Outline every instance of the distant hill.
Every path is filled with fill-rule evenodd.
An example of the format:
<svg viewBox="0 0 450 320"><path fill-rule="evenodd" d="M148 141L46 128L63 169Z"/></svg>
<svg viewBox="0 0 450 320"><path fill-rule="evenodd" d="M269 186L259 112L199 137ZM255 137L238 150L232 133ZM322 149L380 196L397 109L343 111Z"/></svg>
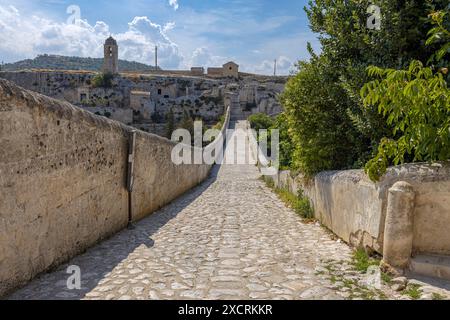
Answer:
<svg viewBox="0 0 450 320"><path fill-rule="evenodd" d="M73 57L53 55L40 55L35 58L19 61L14 63L6 64L1 67L2 71L16 71L28 69L44 69L67 70L78 70L97 71L101 70L103 62L103 58L91 58ZM119 60L119 71L139 72L143 72L155 70L156 67L136 62L132 62L124 60Z"/></svg>

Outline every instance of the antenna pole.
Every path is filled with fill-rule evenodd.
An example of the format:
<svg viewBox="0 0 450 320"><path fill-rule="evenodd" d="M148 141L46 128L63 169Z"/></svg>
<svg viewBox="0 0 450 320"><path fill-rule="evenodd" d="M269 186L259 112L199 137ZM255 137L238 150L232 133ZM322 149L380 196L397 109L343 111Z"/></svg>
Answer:
<svg viewBox="0 0 450 320"><path fill-rule="evenodd" d="M156 44L155 49L155 68L157 71L158 67L158 48Z"/></svg>

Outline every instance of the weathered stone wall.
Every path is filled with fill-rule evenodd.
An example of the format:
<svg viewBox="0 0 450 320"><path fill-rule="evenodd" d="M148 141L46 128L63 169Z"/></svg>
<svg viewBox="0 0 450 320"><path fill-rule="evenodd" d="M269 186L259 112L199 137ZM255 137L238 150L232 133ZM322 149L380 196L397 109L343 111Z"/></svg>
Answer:
<svg viewBox="0 0 450 320"><path fill-rule="evenodd" d="M110 88L97 88L93 86L93 79L97 74L93 72L73 71L66 71L36 70L34 71L8 72L0 72L0 77L9 80L26 89L41 93L51 97L71 103L97 114L104 115L112 119L137 128L147 129L156 134L160 133L158 125L165 123L169 112L173 113L175 122L181 121L187 112L192 118L200 118L209 123L217 122L224 113L224 101L231 93L236 96L233 101L233 110L235 118L244 119L255 113L265 113L269 115L275 115L281 112L281 106L276 96L283 91L287 78L283 77L264 77L248 75L244 76L240 79L229 78L213 79L205 76L199 77L187 76L175 73L162 73L148 74L126 73L118 75L113 79Z"/></svg>
<svg viewBox="0 0 450 320"><path fill-rule="evenodd" d="M131 128L103 117L99 117L71 105L21 88L5 80L0 80L0 279L0 296L10 290L27 282L39 273L57 265L82 252L97 242L124 228L128 221L128 194L126 186L128 135ZM205 179L211 167L207 165L174 165L171 160L171 153L174 143L168 140L139 131L137 135L135 171L135 186L132 198L134 219L140 219L152 213Z"/></svg>
<svg viewBox="0 0 450 320"><path fill-rule="evenodd" d="M178 122L182 119L185 111L194 117L199 117L212 122L217 121L224 112L222 92L219 88L225 86L226 82L222 82L194 77L170 76L158 75L152 76L148 75L124 74L117 76L113 79L111 88L94 88L92 83L95 73L65 71L25 71L21 72L0 72L0 78L11 81L24 88L61 100L74 104L94 113L98 112L102 115L108 113L112 119L137 127L141 124L158 123L165 122L167 113L172 109ZM142 99L132 94L137 91L146 92L150 96L146 99ZM130 110L136 111L134 117L130 120Z"/></svg>
<svg viewBox="0 0 450 320"><path fill-rule="evenodd" d="M79 96L79 88L88 88L95 75L93 72L65 72L61 71L51 72L52 71L44 72L22 71L20 72L0 72L0 78L8 80L26 89L34 91L60 100L64 100L73 103L78 103L80 99Z"/></svg>
<svg viewBox="0 0 450 320"><path fill-rule="evenodd" d="M296 194L301 190L309 197L314 208L316 218L345 241L353 245L369 248L382 254L384 244L389 191L394 184L401 181L410 184L415 195L413 213L413 234L412 253L445 254L450 255L450 233L448 232L450 224L450 162L431 165L425 164L411 164L390 168L387 173L379 183L374 183L370 181L362 170L324 172L309 180L301 176L292 176L289 171L280 172L277 176L271 177L277 187L285 188Z"/></svg>
<svg viewBox="0 0 450 320"><path fill-rule="evenodd" d="M413 188L415 195L413 214L413 253L417 254L421 253L440 254L450 255L450 163L439 163L434 165L422 164L410 164L393 168L388 173L384 178L382 182L384 188L388 188L398 181L404 181L410 184Z"/></svg>

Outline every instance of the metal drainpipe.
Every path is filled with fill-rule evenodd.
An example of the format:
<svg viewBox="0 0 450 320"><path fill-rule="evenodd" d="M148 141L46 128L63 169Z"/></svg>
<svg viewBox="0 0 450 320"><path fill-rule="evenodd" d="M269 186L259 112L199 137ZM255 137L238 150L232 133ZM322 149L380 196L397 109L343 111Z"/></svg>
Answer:
<svg viewBox="0 0 450 320"><path fill-rule="evenodd" d="M137 130L133 130L129 132L128 145L128 165L127 180L128 202L128 228L133 229L132 221L133 223L133 207L132 196L134 184L134 165L135 157L136 135Z"/></svg>

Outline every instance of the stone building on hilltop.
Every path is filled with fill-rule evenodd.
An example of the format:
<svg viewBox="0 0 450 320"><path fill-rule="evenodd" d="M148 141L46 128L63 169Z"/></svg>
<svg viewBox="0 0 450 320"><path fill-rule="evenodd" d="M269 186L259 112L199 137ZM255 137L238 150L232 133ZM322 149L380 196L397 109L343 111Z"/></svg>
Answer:
<svg viewBox="0 0 450 320"><path fill-rule="evenodd" d="M207 75L211 77L220 78L225 77L238 79L239 77L239 65L231 61L221 66L223 67L212 67L208 68L207 73Z"/></svg>
<svg viewBox="0 0 450 320"><path fill-rule="evenodd" d="M236 79L239 78L239 65L235 63L232 61L229 62L223 65L223 76L227 77L236 78Z"/></svg>

